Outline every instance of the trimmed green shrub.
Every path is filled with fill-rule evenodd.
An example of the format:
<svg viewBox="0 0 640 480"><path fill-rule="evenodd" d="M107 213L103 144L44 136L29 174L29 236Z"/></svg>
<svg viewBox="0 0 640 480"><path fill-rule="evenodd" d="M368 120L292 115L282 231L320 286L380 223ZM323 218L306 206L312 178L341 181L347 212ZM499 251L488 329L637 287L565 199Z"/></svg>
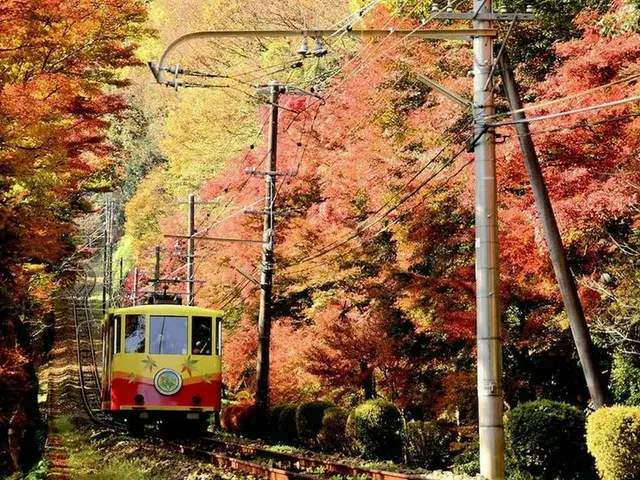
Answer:
<svg viewBox="0 0 640 480"><path fill-rule="evenodd" d="M480 473L479 454L479 442L477 441L465 445L460 454L455 457L453 462L452 471L456 474L462 474L471 476L475 476Z"/></svg>
<svg viewBox="0 0 640 480"><path fill-rule="evenodd" d="M565 403L547 400L539 400L521 404L509 413L505 427L508 461L513 471L520 474L515 478L532 478L548 480L569 480L578 479L583 480L596 478L593 460L587 451L585 439L585 418L581 411Z"/></svg>
<svg viewBox="0 0 640 480"><path fill-rule="evenodd" d="M440 468L446 465L450 458L450 447L453 440L453 434L443 425L435 421L411 421L405 425L403 433L403 441L405 460L407 464L431 469Z"/></svg>
<svg viewBox="0 0 640 480"><path fill-rule="evenodd" d="M322 418L322 423L320 431L317 437L319 447L323 450L328 451L343 451L348 450L345 435L348 415L346 411L339 407L333 407L326 410Z"/></svg>
<svg viewBox="0 0 640 480"><path fill-rule="evenodd" d="M347 436L351 439L356 450L362 455L367 458L394 459L400 457L402 450L402 435L403 421L399 410L392 404L384 400L370 400L360 405L353 410L348 417L346 430Z"/></svg>
<svg viewBox="0 0 640 480"><path fill-rule="evenodd" d="M302 403L298 408L296 414L297 437L306 445L314 445L321 428L324 412L328 409L335 406L332 402L324 401L313 401Z"/></svg>
<svg viewBox="0 0 640 480"><path fill-rule="evenodd" d="M640 406L640 367L638 359L632 357L621 353L616 353L611 369L611 389L615 402L621 404L635 406Z"/></svg>
<svg viewBox="0 0 640 480"><path fill-rule="evenodd" d="M590 415L587 424L587 443L589 452L595 457L597 469L603 480L623 480L640 478L640 408L634 407L615 406L617 407L602 408Z"/></svg>
<svg viewBox="0 0 640 480"><path fill-rule="evenodd" d="M223 429L240 436L251 437L255 436L257 431L256 418L256 410L255 403L249 402L242 402L237 404L228 406L221 411L221 425Z"/></svg>
<svg viewBox="0 0 640 480"><path fill-rule="evenodd" d="M277 438L286 443L297 443L298 439L297 433L296 418L297 404L287 404L282 408L278 422L277 433Z"/></svg>
<svg viewBox="0 0 640 480"><path fill-rule="evenodd" d="M280 416L282 412L286 405L287 404L280 404L271 408L269 412L268 425L268 433L270 437L274 439L278 439L278 428Z"/></svg>

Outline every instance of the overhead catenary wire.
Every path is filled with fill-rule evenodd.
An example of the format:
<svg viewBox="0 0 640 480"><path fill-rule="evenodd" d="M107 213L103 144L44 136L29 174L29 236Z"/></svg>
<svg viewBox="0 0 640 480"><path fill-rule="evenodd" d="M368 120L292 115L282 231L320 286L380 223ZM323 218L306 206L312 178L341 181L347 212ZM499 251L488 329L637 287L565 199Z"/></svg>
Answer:
<svg viewBox="0 0 640 480"><path fill-rule="evenodd" d="M633 113L624 115L593 121L581 121L575 124L566 126L556 127L548 129L529 132L529 136L535 136L548 134L585 128L589 128L609 123L619 122L633 118L640 117L640 113ZM500 134L500 137L505 138L516 137L520 134Z"/></svg>
<svg viewBox="0 0 640 480"><path fill-rule="evenodd" d="M640 101L640 95L638 96L628 97L618 100L590 106L578 108L572 110L544 115L537 117L530 117L520 120L508 120L490 123L489 126L494 127L498 127L526 123L531 123L539 121L548 120L570 115L572 115L616 106L628 103L636 102Z"/></svg>
<svg viewBox="0 0 640 480"><path fill-rule="evenodd" d="M563 97L536 104L532 104L517 110L511 110L494 114L486 117L488 119L501 118L499 117L509 116L515 113L525 112L538 109L565 102L593 93L618 85L634 81L640 79L640 73L636 73L620 79L595 87L585 90Z"/></svg>

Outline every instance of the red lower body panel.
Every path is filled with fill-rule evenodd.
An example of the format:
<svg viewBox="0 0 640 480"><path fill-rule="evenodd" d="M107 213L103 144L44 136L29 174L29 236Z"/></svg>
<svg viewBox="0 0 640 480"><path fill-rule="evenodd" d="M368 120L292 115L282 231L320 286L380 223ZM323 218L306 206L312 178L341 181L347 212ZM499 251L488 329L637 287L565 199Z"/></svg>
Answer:
<svg viewBox="0 0 640 480"><path fill-rule="evenodd" d="M164 395L158 392L151 381L139 380L132 381L122 378L116 378L112 380L110 394L110 404L111 410L117 410L143 407L152 411L156 406L162 409L171 409L171 407L182 407L182 409L195 408L200 408L219 411L221 407L221 380L215 380L189 383L185 383L174 395ZM136 395L142 395L143 403L136 402Z"/></svg>

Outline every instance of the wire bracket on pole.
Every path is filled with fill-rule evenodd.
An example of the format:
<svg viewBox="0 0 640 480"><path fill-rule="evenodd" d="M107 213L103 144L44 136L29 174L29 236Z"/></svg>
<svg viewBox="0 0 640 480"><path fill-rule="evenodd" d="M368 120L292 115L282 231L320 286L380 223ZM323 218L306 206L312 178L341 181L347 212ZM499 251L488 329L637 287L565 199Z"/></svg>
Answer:
<svg viewBox="0 0 640 480"><path fill-rule="evenodd" d="M245 173L252 175L258 175L281 176L285 176L294 177L298 174L296 172L291 170L289 171L276 171L260 170L249 168L245 168Z"/></svg>

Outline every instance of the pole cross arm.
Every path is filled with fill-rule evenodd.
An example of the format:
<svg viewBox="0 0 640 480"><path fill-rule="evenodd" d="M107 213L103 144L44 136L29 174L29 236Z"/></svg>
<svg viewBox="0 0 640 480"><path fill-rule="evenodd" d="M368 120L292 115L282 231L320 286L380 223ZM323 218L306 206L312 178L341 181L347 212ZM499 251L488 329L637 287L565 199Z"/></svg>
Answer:
<svg viewBox="0 0 640 480"><path fill-rule="evenodd" d="M169 54L180 45L194 40L205 39L236 38L279 38L312 36L313 37L327 37L345 33L341 29L331 29L329 30L220 30L195 32L181 36L172 42L163 53L158 65L151 63L149 65L158 83L164 84L164 75ZM350 38L371 38L392 36L397 37L412 37L425 40L454 40L467 41L477 37L497 37L497 30L492 28L478 28L474 29L435 29L427 30L387 29L378 30L370 29L348 31Z"/></svg>
<svg viewBox="0 0 640 480"><path fill-rule="evenodd" d="M267 215L271 212L268 210L262 210L244 209L243 212L244 214L253 215L257 215L262 216ZM273 214L277 216L288 217L297 215L297 213L289 210L273 210Z"/></svg>

